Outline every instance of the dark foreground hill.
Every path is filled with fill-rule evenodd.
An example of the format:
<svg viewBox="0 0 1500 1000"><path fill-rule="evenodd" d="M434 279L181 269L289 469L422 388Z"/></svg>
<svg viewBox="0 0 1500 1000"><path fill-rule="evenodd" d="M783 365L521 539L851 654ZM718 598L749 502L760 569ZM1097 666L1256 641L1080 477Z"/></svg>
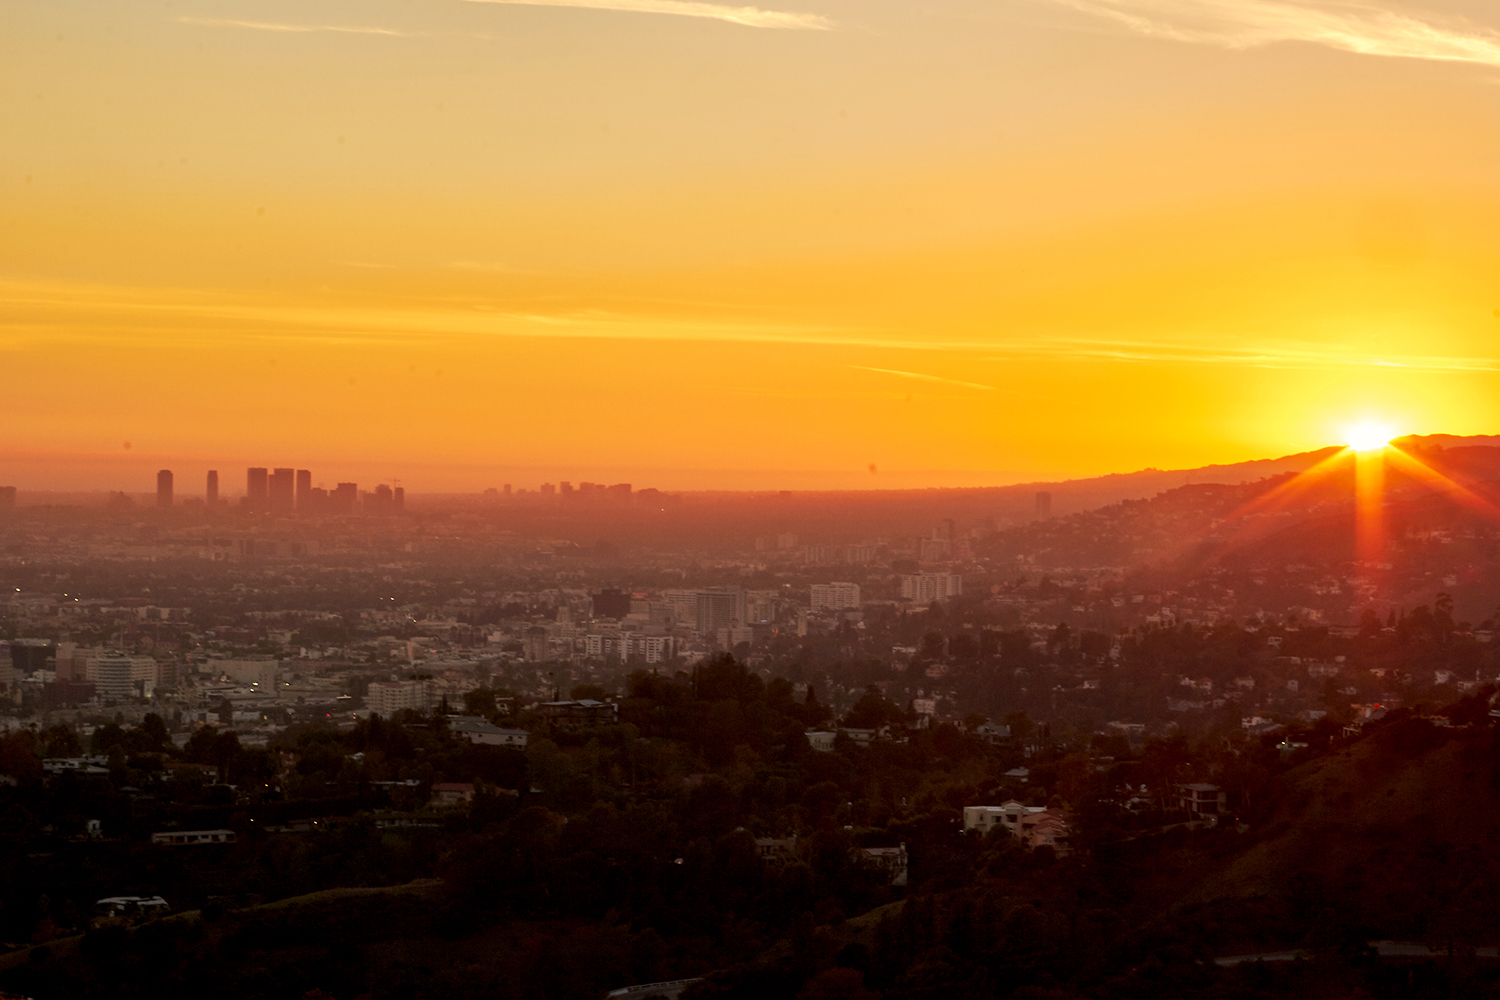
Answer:
<svg viewBox="0 0 1500 1000"><path fill-rule="evenodd" d="M408 997L599 998L610 987L707 973L689 997L892 998L1365 997L1488 996L1500 982L1500 962L1474 959L1474 947L1499 945L1500 752L1485 699L1475 698L1454 710L1457 728L1410 717L1392 718L1353 740L1319 730L1286 762L1269 743L1243 750L1274 772L1236 817L1210 829L1130 830L1081 799L1079 850L1067 858L1023 850L1006 834L975 841L955 833L956 812L938 808L903 834L923 846L906 899L866 895L863 916L846 911L836 894L811 899L825 866L839 879L839 834L831 828L816 835L806 865L765 871L740 830L693 842L685 859L634 871L605 840L604 813L564 821L544 808L522 811L484 837L448 841L441 882L319 893L227 912L215 906L136 928L98 930L0 961L0 988L37 997ZM1381 960L1368 945L1379 939L1432 945L1435 955ZM1219 966L1218 957L1293 951L1301 961ZM673 895L634 909L631 895L660 877ZM615 835L648 840L658 835L642 814ZM767 908L742 893L753 886ZM777 911L801 914L778 924Z"/></svg>

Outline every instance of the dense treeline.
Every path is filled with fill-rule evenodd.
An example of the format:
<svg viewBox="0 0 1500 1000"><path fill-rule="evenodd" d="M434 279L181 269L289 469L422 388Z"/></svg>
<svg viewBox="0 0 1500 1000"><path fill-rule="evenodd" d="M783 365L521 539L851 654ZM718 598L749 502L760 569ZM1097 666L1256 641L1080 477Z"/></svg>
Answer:
<svg viewBox="0 0 1500 1000"><path fill-rule="evenodd" d="M709 974L702 997L1281 996L1312 988L1311 971L1214 968L1212 956L1305 946L1335 965L1326 981L1392 996L1396 981L1368 959L1365 941L1380 936L1481 943L1500 929L1482 907L1500 877L1479 846L1500 830L1500 751L1487 717L1492 690L1478 690L1447 710L1454 729L1399 712L1352 744L1330 723L1256 740L1182 736L1133 746L1120 735L1071 742L1016 714L1011 742L993 746L947 725L863 745L841 736L830 753L811 750L804 729L833 722L814 689L800 696L726 658L679 677L636 673L615 725L578 729L535 727L525 753L455 740L439 715L369 720L348 731L302 727L259 752L206 729L179 751L166 748L157 722L96 732L91 744L111 759L107 777L23 778L2 793L4 938L41 947L0 957L0 988L46 997L121 996L332 997L596 997L623 984ZM1330 849L1351 859L1342 871L1293 871L1260 894L1193 897L1229 867L1309 849L1289 839L1336 789L1348 794L1336 809L1357 827ZM1003 830L982 838L962 832L961 807L1013 796L1072 815L1074 852L1029 851ZM187 808L238 831L237 844L195 849L153 848L143 837L161 817ZM135 927L88 926L90 902L103 895L156 893L192 913ZM1187 829L1168 790L1188 779L1212 779L1234 792L1238 814L1209 829ZM1446 846L1431 825L1403 826L1416 787L1438 788L1438 774L1467 791L1458 813L1452 788L1421 804L1438 824L1471 826L1469 840ZM871 688L844 719L903 733L908 713ZM433 781L472 781L477 797L468 810L419 810ZM909 884L902 886L860 848L906 847ZM1483 967L1421 972L1441 988L1488 983ZM271 779L215 805L216 777L260 778L260 760ZM101 815L110 839L89 843L63 833ZM152 759L181 778L138 787ZM1382 856L1400 860L1400 879L1370 871ZM320 824L284 834L268 829L301 817ZM30 736L43 750L68 738L51 731ZM1389 774L1392 798L1361 788ZM364 891L287 899L343 885ZM383 813L426 825L374 825ZM1288 735L1308 745L1289 753L1275 743ZM7 752L24 759L26 737L13 737Z"/></svg>

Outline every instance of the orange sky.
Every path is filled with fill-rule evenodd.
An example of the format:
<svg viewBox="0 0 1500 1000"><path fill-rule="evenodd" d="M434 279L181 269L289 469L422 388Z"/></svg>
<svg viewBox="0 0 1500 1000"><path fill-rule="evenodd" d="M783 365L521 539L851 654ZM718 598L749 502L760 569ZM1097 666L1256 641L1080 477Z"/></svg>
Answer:
<svg viewBox="0 0 1500 1000"><path fill-rule="evenodd" d="M245 464L311 466L321 478L401 479L417 492L594 478L670 488L973 485L1268 457L1337 442L1347 424L1374 417L1403 432L1495 433L1500 417L1500 14L1486 2L1346 5L1299 0L790 0L761 7L653 0L267 2L182 0L160 5L13 0L0 9L0 422L0 482L28 489L149 488L155 467L173 466L188 493L211 466L236 490Z"/></svg>

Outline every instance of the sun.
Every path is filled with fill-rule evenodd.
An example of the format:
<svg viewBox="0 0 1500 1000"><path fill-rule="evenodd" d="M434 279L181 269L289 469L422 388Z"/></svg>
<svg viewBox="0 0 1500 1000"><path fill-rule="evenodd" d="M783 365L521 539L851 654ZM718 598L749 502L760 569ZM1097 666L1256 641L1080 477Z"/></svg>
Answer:
<svg viewBox="0 0 1500 1000"><path fill-rule="evenodd" d="M1387 446L1393 435L1389 427L1367 421L1348 428L1345 433L1348 447L1358 452L1366 452L1380 450Z"/></svg>

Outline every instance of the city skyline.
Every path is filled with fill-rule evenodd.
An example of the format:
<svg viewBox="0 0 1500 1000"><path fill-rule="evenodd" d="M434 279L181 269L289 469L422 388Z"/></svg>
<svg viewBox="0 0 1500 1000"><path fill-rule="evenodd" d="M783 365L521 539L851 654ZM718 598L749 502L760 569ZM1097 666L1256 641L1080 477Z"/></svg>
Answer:
<svg viewBox="0 0 1500 1000"><path fill-rule="evenodd" d="M1239 460L1317 448L1363 418L1415 432L1484 433L1500 424L1496 231L1500 169L1489 136L1499 108L1495 11L1467 0L1382 0L1350 9L1313 0L1225 0L1193 20L1180 4L1120 0L1012 5L811 0L747 15L734 5L322 2L312 7L273 3L254 18L199 0L164 10L25 1L6 7L0 74L20 94L0 168L8 238L0 249L1 346L10 376L0 468L107 469L130 447L165 468L188 456L282 454L306 469L358 461L446 470L433 489L483 488L463 470L537 467L676 488L794 488L799 484L977 485Z"/></svg>
<svg viewBox="0 0 1500 1000"><path fill-rule="evenodd" d="M1500 4L1493 0L421 0L7 0L0 8L0 749L0 998L598 1000L1447 997L1500 993Z"/></svg>

